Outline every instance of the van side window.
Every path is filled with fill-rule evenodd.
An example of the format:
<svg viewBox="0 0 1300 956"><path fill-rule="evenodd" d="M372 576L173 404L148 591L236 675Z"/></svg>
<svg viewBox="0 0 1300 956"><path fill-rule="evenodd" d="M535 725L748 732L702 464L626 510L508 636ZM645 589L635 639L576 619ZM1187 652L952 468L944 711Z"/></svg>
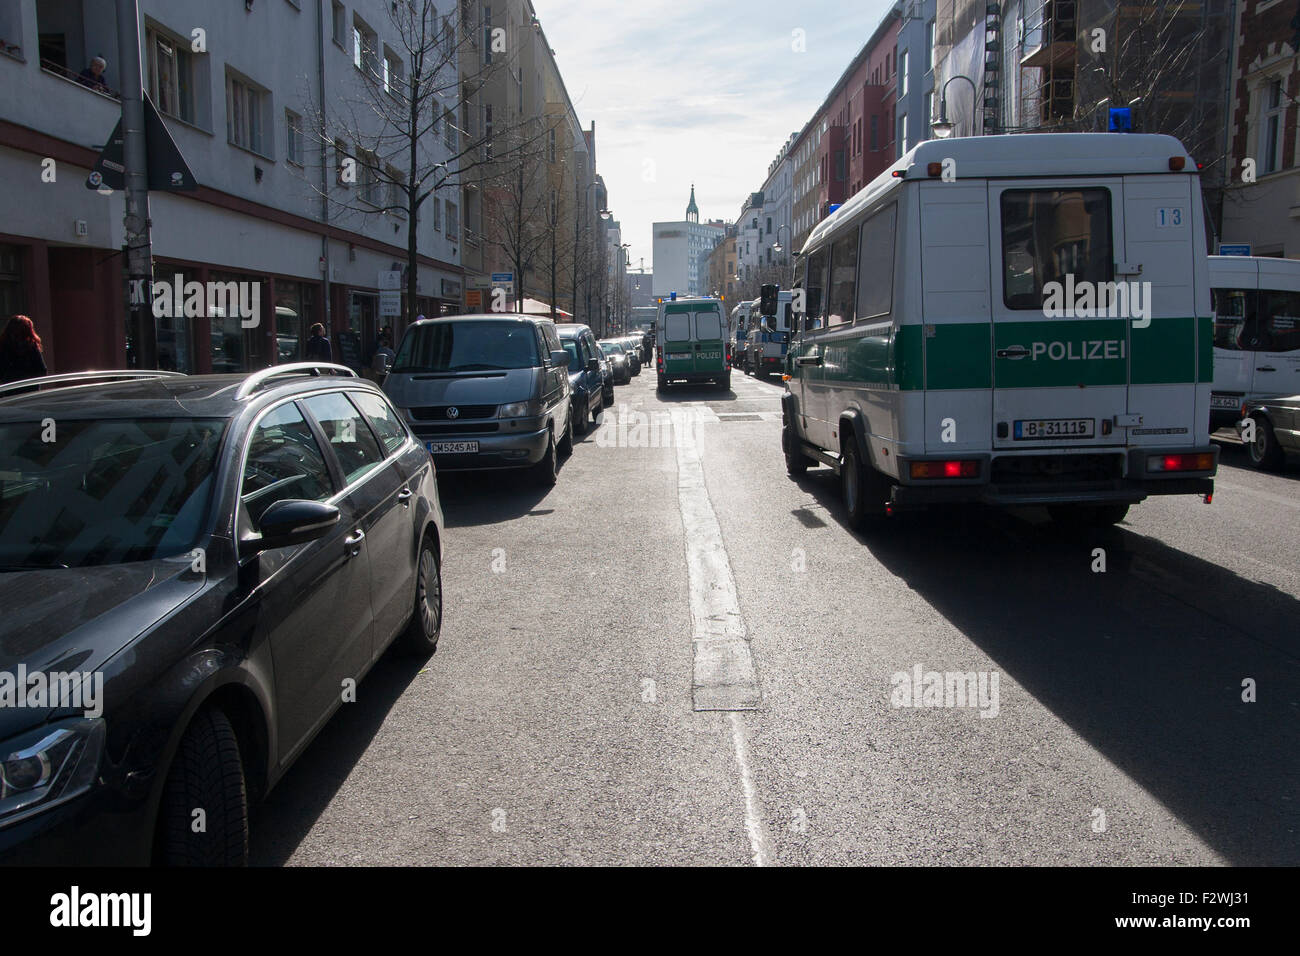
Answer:
<svg viewBox="0 0 1300 956"><path fill-rule="evenodd" d="M858 231L854 230L833 242L831 249L829 294L827 306L827 327L852 323L855 312L855 290L858 254Z"/></svg>
<svg viewBox="0 0 1300 956"><path fill-rule="evenodd" d="M1039 310L1043 309L1044 287L1050 283L1066 284L1066 275L1073 275L1075 284L1113 282L1111 192L1103 187L1068 190L1041 189L1007 190L1001 194L1001 220L1003 255L1003 301L1009 309Z"/></svg>
<svg viewBox="0 0 1300 956"><path fill-rule="evenodd" d="M1300 293L1291 291L1261 290L1259 294L1262 346L1263 350L1273 352L1288 352L1300 350Z"/></svg>
<svg viewBox="0 0 1300 956"><path fill-rule="evenodd" d="M812 254L808 261L805 286L806 291L805 306L805 329L810 331L823 327L825 318L824 305L826 280L827 250L823 247Z"/></svg>
<svg viewBox="0 0 1300 956"><path fill-rule="evenodd" d="M1246 326L1247 316L1253 316L1256 310L1255 305L1256 293L1250 290L1214 288L1212 292L1214 311L1214 347L1226 350L1253 350L1253 346L1249 345Z"/></svg>
<svg viewBox="0 0 1300 956"><path fill-rule="evenodd" d="M857 315L859 319L870 319L889 315L892 310L892 287L894 275L895 240L897 208L896 202L867 219L862 228Z"/></svg>

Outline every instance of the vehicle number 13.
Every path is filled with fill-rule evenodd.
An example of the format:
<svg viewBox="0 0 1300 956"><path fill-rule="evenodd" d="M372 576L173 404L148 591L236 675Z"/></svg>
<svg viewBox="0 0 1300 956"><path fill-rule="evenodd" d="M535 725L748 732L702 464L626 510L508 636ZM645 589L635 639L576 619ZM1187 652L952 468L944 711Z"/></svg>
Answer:
<svg viewBox="0 0 1300 956"><path fill-rule="evenodd" d="M1156 228L1164 228L1179 227L1183 225L1184 219L1184 211L1182 207L1158 207L1156 210Z"/></svg>

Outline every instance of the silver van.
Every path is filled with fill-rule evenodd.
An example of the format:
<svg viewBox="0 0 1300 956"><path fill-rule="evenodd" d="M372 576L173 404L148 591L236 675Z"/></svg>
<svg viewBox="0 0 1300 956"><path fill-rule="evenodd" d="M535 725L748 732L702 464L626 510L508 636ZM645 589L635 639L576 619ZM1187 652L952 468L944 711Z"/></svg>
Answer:
<svg viewBox="0 0 1300 956"><path fill-rule="evenodd" d="M548 486L556 482L557 458L570 455L573 441L568 357L551 319L502 313L446 317L420 321L407 328L383 388L441 470L529 469L540 484Z"/></svg>

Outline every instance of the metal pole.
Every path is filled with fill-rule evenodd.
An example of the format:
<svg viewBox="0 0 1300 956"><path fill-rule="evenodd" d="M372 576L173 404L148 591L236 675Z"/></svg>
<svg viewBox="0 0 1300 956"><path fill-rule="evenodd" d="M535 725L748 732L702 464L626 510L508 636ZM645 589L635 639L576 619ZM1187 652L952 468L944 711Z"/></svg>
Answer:
<svg viewBox="0 0 1300 956"><path fill-rule="evenodd" d="M139 36L139 18L136 0L116 0L122 117L124 172L127 303L128 327L131 331L133 346L132 364L138 368L157 368L157 341L156 324L152 310L152 271L147 166L147 152Z"/></svg>

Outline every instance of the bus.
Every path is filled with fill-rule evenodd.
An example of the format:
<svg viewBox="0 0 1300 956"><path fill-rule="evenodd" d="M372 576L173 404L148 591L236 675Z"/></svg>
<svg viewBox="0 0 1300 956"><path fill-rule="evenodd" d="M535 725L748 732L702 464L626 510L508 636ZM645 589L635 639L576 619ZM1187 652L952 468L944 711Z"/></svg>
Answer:
<svg viewBox="0 0 1300 956"><path fill-rule="evenodd" d="M1203 207L1196 163L1175 137L1151 134L1057 133L985 136L921 142L814 228L801 252L802 274L795 287L804 307L793 334L785 380L782 443L788 472L795 477L819 463L838 473L849 524L859 530L907 509L935 504L1045 505L1053 521L1085 528L1114 524L1147 495L1194 494L1211 501L1219 456L1208 430L1213 371L1213 323Z"/></svg>

